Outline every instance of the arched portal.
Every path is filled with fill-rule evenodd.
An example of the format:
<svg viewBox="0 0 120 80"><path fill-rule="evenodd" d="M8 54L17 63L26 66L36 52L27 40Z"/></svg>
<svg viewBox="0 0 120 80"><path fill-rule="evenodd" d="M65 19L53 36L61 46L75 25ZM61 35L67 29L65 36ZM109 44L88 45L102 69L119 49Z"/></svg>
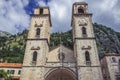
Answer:
<svg viewBox="0 0 120 80"><path fill-rule="evenodd" d="M76 76L74 72L73 74L73 71L66 69L57 69L52 71L47 75L45 80L76 80Z"/></svg>

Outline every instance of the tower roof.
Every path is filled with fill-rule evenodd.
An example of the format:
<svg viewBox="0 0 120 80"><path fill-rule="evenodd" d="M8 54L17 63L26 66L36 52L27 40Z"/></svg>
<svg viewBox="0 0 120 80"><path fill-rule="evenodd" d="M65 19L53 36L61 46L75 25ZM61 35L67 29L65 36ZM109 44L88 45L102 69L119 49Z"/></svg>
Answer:
<svg viewBox="0 0 120 80"><path fill-rule="evenodd" d="M81 5L79 4L84 5L89 5L85 2L75 2L74 5L79 5L77 4Z"/></svg>

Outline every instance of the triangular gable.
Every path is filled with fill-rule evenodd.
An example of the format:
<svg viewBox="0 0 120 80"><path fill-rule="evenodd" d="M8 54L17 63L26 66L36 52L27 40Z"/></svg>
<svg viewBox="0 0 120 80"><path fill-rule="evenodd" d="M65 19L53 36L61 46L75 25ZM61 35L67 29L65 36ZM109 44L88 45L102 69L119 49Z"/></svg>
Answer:
<svg viewBox="0 0 120 80"><path fill-rule="evenodd" d="M69 49L70 48L63 46L65 45L60 45L50 51L48 54L47 58L47 62L60 62L59 55L61 53L63 53L65 58L64 59L63 61L66 62L75 62L75 60L73 50Z"/></svg>

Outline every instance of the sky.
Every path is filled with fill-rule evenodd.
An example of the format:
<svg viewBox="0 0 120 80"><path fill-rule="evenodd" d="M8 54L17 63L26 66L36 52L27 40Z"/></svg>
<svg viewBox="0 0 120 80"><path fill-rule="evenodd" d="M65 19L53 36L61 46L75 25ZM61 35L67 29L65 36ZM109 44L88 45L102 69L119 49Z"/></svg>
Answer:
<svg viewBox="0 0 120 80"><path fill-rule="evenodd" d="M120 0L0 0L0 30L8 32L12 34L17 34L15 33L21 32L25 29L29 29L30 19L30 14L33 14L34 7L43 6L41 7L46 6L50 7L51 19L52 23L51 32L63 32L67 31L71 29L71 21L72 5L74 2L78 2L83 1L88 3L89 12L94 14L93 15L92 19L94 24L95 21L96 23L105 25L115 30L116 31L120 32Z"/></svg>

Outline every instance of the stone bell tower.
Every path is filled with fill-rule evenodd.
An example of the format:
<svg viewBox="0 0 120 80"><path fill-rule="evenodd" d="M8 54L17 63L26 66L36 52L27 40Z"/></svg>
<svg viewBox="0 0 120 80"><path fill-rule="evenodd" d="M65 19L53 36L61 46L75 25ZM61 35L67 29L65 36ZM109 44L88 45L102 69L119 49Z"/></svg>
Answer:
<svg viewBox="0 0 120 80"><path fill-rule="evenodd" d="M88 4L84 2L77 2L73 4L72 15L72 24L71 22L73 33L74 49L74 54L76 58L77 64L76 62L77 66L78 80L103 80L102 76L100 63L99 60L97 48L94 34L92 22L92 14L88 12Z"/></svg>
<svg viewBox="0 0 120 80"><path fill-rule="evenodd" d="M19 80L44 80L44 72L45 68L44 68L46 60L46 54L48 54L49 50L49 45L48 47L50 40L49 41L50 37L50 28L51 24L50 17L50 12L48 7L36 7L34 10L34 14L31 15L31 20L30 27L27 40L25 53L24 58L23 64L22 71L21 79Z"/></svg>

